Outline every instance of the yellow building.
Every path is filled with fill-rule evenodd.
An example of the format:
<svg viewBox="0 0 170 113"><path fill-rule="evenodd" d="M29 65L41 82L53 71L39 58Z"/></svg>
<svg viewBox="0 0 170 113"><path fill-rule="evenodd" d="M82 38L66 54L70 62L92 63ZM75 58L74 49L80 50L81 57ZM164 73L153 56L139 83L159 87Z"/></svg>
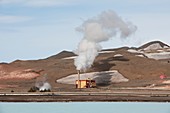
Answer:
<svg viewBox="0 0 170 113"><path fill-rule="evenodd" d="M76 80L76 88L92 88L96 87L96 85L95 80Z"/></svg>

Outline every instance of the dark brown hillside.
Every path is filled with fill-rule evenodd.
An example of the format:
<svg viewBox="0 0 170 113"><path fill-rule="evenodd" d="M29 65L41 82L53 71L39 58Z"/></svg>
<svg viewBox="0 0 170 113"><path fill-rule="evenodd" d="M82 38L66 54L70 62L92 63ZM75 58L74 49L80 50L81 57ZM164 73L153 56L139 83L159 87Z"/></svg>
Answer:
<svg viewBox="0 0 170 113"><path fill-rule="evenodd" d="M72 52L67 51L63 51L61 52L56 55L51 56L46 59L59 59L67 57L75 56L76 55Z"/></svg>
<svg viewBox="0 0 170 113"><path fill-rule="evenodd" d="M37 78L41 77L45 74L47 74L47 77L48 81L52 86L52 90L55 91L63 90L68 91L75 90L75 86L73 85L61 84L55 82L56 80L57 79L68 76L68 75L77 73L76 69L74 65L74 60L72 59L63 59L63 58L75 56L75 54L71 52L65 51L64 51L52 56L45 59L37 60L28 60L26 61L18 60L8 64L1 63L0 66L0 91L5 91L9 92L12 90L20 92L25 91L29 91L30 87L34 86ZM160 79L159 78L160 74L166 74L170 79L170 63L166 62L166 60L163 61L157 60L141 57L135 56L136 54L128 52L128 48L126 47L122 47L124 48L111 49L103 50L103 52L99 54L95 60L94 64L91 68L86 71L89 72L97 72L113 70L117 70L124 76L129 79L129 82L116 84L112 84L108 86L104 86L110 88L125 86L123 87L136 86L134 87L145 86L150 85L154 83L159 83ZM152 42L140 47L141 48L147 47L149 45L155 43L160 43L161 47L167 45L161 42L157 41L154 42ZM115 52L108 52L106 51L114 51ZM121 56L115 56L117 55L123 55ZM107 52L105 54L104 51L105 51Z"/></svg>

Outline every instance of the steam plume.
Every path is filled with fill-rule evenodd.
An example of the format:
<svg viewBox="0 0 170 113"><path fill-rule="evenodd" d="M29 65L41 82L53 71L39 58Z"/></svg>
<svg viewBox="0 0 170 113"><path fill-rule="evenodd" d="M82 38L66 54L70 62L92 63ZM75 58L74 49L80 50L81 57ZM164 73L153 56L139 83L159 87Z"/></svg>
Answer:
<svg viewBox="0 0 170 113"><path fill-rule="evenodd" d="M50 91L51 90L51 86L47 81L47 75L46 74L44 75L43 76L36 79L35 87L39 89L39 91Z"/></svg>
<svg viewBox="0 0 170 113"><path fill-rule="evenodd" d="M135 26L130 22L126 22L121 19L114 11L112 11L108 10L110 11L105 11L93 18L86 20L82 25L75 29L78 31L83 33L84 35L83 39L80 42L76 51L74 52L78 55L74 62L75 65L77 70L81 70L85 71L86 69L91 67L95 58L98 54L98 53L101 49L102 48L99 43L105 41L109 40L110 38L115 36L116 37L125 38L129 36L136 31L137 27Z"/></svg>

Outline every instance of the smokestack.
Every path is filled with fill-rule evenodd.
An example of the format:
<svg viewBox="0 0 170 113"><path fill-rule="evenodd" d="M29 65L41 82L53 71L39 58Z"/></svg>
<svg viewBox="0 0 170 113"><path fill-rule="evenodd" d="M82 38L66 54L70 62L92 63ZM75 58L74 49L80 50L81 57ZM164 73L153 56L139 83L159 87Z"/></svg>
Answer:
<svg viewBox="0 0 170 113"><path fill-rule="evenodd" d="M80 80L80 70L77 70L78 76L78 80Z"/></svg>
<svg viewBox="0 0 170 113"><path fill-rule="evenodd" d="M97 16L87 20L83 22L83 24L77 28L76 29L77 31L82 32L84 36L82 40L80 42L77 49L76 48L75 54L79 55L75 58L74 62L74 66L75 64L77 70L84 71L86 71L86 69L91 67L95 58L98 54L98 53L102 48L99 43L106 41L113 37L125 38L129 36L135 32L137 28L137 27L130 22L126 22L113 11L109 10L110 11L105 11L100 14Z"/></svg>
<svg viewBox="0 0 170 113"><path fill-rule="evenodd" d="M81 87L80 80L80 70L77 70L78 76L78 82L77 86L78 84L77 88L80 88Z"/></svg>

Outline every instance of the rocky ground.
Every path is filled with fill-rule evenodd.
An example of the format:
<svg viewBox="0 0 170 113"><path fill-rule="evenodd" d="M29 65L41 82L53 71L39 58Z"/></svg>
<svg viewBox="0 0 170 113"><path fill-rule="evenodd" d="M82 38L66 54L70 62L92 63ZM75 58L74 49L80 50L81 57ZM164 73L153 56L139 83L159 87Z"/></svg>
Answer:
<svg viewBox="0 0 170 113"><path fill-rule="evenodd" d="M138 48L132 47L133 48L125 47L114 49L109 49L101 51L95 60L93 66L84 73L84 72L81 73L82 75L88 73L103 73L107 71L117 71L122 77L128 80L121 82L112 81L113 79L107 77L105 78L105 74L101 75L101 80L106 79L107 85L100 85L95 89L89 90L94 91L99 89L126 88L157 88L169 90L169 85L168 81L170 77L170 47L163 43L158 41L154 41L146 44ZM27 92L31 87L36 86L37 83L44 84L42 83L48 82L51 86L51 91L77 91L74 84L70 84L68 81L60 82L55 82L62 79L62 80L66 77L68 77L77 73L76 69L74 65L74 58L76 57L74 53L66 51L63 51L58 54L44 59L34 60L27 60L25 61L21 60L17 60L10 63L0 63L0 92ZM165 79L160 79L160 75L166 75ZM94 77L90 76L92 79Z"/></svg>

